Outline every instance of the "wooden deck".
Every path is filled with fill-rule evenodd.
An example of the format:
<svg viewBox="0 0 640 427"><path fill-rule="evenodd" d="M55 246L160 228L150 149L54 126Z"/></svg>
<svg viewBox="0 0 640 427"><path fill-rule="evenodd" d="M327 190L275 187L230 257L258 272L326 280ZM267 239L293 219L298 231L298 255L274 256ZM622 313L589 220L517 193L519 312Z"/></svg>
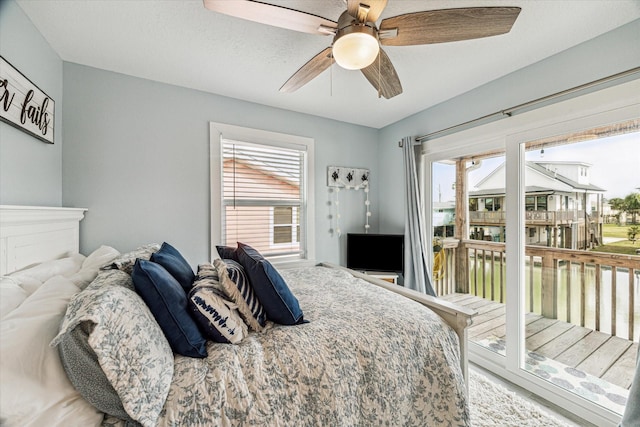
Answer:
<svg viewBox="0 0 640 427"><path fill-rule="evenodd" d="M526 346L528 351L533 351L563 364L593 375L618 386L629 389L635 372L638 343L553 319L548 319L534 313L527 313L525 317L526 327ZM468 294L454 294L439 296L441 298L478 311L468 332L469 341L475 342L493 336L500 338L505 338L505 305Z"/></svg>

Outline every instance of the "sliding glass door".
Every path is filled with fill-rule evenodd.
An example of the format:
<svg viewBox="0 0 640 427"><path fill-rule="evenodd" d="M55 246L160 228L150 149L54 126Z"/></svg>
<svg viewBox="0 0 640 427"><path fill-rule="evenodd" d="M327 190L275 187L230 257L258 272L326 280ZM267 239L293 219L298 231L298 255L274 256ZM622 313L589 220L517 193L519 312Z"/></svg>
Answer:
<svg viewBox="0 0 640 427"><path fill-rule="evenodd" d="M472 309L478 313L468 333L468 340L504 357L506 333L506 242L504 201L505 197L505 157L503 152L485 152L445 159L433 163L431 180L432 186L433 264L433 281L439 297Z"/></svg>
<svg viewBox="0 0 640 427"><path fill-rule="evenodd" d="M470 360L599 425L616 425L624 408L634 371L640 333L640 254L635 253L640 244L640 184L636 178L640 164L640 105L628 92L640 90L640 82L636 81L582 96L494 123L463 131L423 143L428 220L431 225L431 242L434 282L439 297L478 311L468 332Z"/></svg>
<svg viewBox="0 0 640 427"><path fill-rule="evenodd" d="M640 200L640 191L628 173L640 165L640 136L637 119L525 142L524 180L525 196L521 207L525 216L524 226L525 252L522 268L525 272L525 280L521 285L525 298L525 360L522 369L620 415L624 409L633 376L638 345L640 318L640 299L636 298L639 287L640 259L635 253L636 244L628 233L638 226L633 217L633 200Z"/></svg>

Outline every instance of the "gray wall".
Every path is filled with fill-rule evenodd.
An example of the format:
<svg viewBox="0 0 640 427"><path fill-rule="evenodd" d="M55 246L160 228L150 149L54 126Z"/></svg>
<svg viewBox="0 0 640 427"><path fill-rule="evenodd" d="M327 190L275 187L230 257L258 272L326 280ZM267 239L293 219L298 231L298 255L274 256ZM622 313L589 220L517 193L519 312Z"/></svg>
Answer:
<svg viewBox="0 0 640 427"><path fill-rule="evenodd" d="M0 55L4 58L55 101L54 144L47 144L8 124L0 121L0 204L60 206L62 199L62 141L63 70L62 61L16 3L12 0L0 0Z"/></svg>
<svg viewBox="0 0 640 427"><path fill-rule="evenodd" d="M501 78L433 107L381 129L379 133L378 157L381 163L379 196L381 203L379 228L381 232L402 232L404 228L404 210L397 208L404 205L402 174L396 172L402 170L402 153L397 143L403 136L420 136L458 124L560 91L640 66L640 19L624 26Z"/></svg>
<svg viewBox="0 0 640 427"><path fill-rule="evenodd" d="M377 200L378 177L377 130L260 105L65 62L64 67L64 108L63 201L64 206L88 207L89 211L81 224L81 250L86 253L103 244L109 244L124 252L144 243L168 241L177 247L193 265L208 260L210 227L209 186L209 121L315 138L316 259L339 263L344 257L344 240L329 234L326 177L327 165L371 168L372 230L376 230L379 204ZM362 232L365 215L363 192L341 193L342 231Z"/></svg>
<svg viewBox="0 0 640 427"><path fill-rule="evenodd" d="M371 169L372 231L399 232L404 231L401 152L396 143L404 136L425 134L523 102L640 65L639 20L377 131L372 129L287 111L63 62L51 48L13 0L0 0L0 53L56 101L55 145L46 144L4 123L0 123L0 204L19 204L88 207L89 211L81 226L81 250L86 253L103 244L110 244L123 251L151 241L170 241L183 251L192 264L206 260L209 249L209 121L226 123L315 138L316 144L316 259L337 262L344 261L344 242L329 234L329 212L325 173L328 165L367 167ZM361 231L364 218L362 193L341 198L343 232Z"/></svg>

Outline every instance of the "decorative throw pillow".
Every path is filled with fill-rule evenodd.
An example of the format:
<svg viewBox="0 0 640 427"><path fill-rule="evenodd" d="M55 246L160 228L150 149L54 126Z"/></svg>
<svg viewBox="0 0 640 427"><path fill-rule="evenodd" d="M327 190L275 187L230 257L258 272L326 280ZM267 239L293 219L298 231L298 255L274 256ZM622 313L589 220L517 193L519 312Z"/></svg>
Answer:
<svg viewBox="0 0 640 427"><path fill-rule="evenodd" d="M164 242L159 250L151 255L150 261L155 262L163 266L178 282L187 294L193 286L195 276L191 267L178 250L166 242Z"/></svg>
<svg viewBox="0 0 640 427"><path fill-rule="evenodd" d="M52 342L53 347L62 342L64 336L76 328L91 323L93 328L88 335L87 344L94 352L101 368L109 382L120 398L123 408L131 418L144 426L155 426L168 394L173 376L174 358L173 353L162 331L145 303L138 294L123 285L120 281L131 278L125 273L116 270L101 272L96 280L85 289L72 297L58 335ZM83 378L82 366L70 364L64 367L76 369L76 373L70 373L69 378ZM100 408L104 411L107 404ZM91 377L84 380L91 382Z"/></svg>
<svg viewBox="0 0 640 427"><path fill-rule="evenodd" d="M207 357L206 341L188 310L187 297L183 289L173 276L162 266L153 262L139 259L135 263L132 274L133 282L136 290L150 309L165 335L174 352L186 356L200 358Z"/></svg>
<svg viewBox="0 0 640 427"><path fill-rule="evenodd" d="M105 265L100 269L104 270L117 269L126 272L127 274L131 274L135 263L137 259L149 260L152 254L156 252L160 249L160 245L156 243L152 243L139 247L132 251L122 254L116 258L109 264Z"/></svg>
<svg viewBox="0 0 640 427"><path fill-rule="evenodd" d="M215 259L214 264L220 283L227 297L237 304L238 310L249 327L254 330L258 331L262 330L266 323L266 314L261 303L255 295L244 270L242 266L235 261L228 259L223 260Z"/></svg>
<svg viewBox="0 0 640 427"><path fill-rule="evenodd" d="M99 426L103 417L101 413L82 397L70 382L62 366L57 350L48 346L56 334L60 323L64 316L70 298L80 290L64 276L54 276L48 280L0 323L0 417L2 426L47 426L51 425L86 426Z"/></svg>
<svg viewBox="0 0 640 427"><path fill-rule="evenodd" d="M226 299L223 293L215 286L208 283L210 279L204 279L197 282L189 294L189 303L194 317L207 336L215 342L237 344L249 334L247 326L243 321L238 312L237 305Z"/></svg>
<svg viewBox="0 0 640 427"><path fill-rule="evenodd" d="M221 259L229 259L233 260L237 262L238 260L237 249L232 247L226 246L216 246L216 249Z"/></svg>
<svg viewBox="0 0 640 427"><path fill-rule="evenodd" d="M198 264L198 272L196 277L196 281L206 278L214 279L216 281L220 280L218 275L217 270L212 264L207 262L208 263Z"/></svg>
<svg viewBox="0 0 640 427"><path fill-rule="evenodd" d="M298 301L289 288L284 280L274 267L257 251L253 248L238 241L238 248L237 252L239 261L245 270L249 279L251 285L260 302L263 306L267 315L267 318L277 323L285 325L292 325L304 323L303 314Z"/></svg>

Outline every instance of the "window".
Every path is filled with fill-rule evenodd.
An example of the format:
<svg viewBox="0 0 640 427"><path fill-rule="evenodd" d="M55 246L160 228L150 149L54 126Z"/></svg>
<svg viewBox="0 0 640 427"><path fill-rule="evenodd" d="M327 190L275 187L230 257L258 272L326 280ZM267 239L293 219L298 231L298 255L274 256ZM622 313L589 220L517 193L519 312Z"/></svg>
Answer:
<svg viewBox="0 0 640 427"><path fill-rule="evenodd" d="M486 198L485 201L485 209L488 211L492 211L494 210L493 203L493 198Z"/></svg>
<svg viewBox="0 0 640 427"><path fill-rule="evenodd" d="M547 209L547 197L545 196L537 196L536 200L537 208L538 211L546 211Z"/></svg>
<svg viewBox="0 0 640 427"><path fill-rule="evenodd" d="M480 202L484 204L485 211L499 211L501 207L501 203L500 198L486 198L482 199L481 197Z"/></svg>
<svg viewBox="0 0 640 427"><path fill-rule="evenodd" d="M299 214L300 210L296 207L274 207L272 215L273 219L272 236L272 245L299 243L300 226L299 223Z"/></svg>
<svg viewBox="0 0 640 427"><path fill-rule="evenodd" d="M528 211L534 211L535 209L535 198L532 196L526 196L525 199L525 210Z"/></svg>
<svg viewBox="0 0 640 427"><path fill-rule="evenodd" d="M249 244L273 262L289 260L313 259L313 218L312 198L309 190L312 186L311 162L313 145L311 139L212 123L211 144L212 159L211 163L212 221L212 247L219 244L235 246L238 241Z"/></svg>

